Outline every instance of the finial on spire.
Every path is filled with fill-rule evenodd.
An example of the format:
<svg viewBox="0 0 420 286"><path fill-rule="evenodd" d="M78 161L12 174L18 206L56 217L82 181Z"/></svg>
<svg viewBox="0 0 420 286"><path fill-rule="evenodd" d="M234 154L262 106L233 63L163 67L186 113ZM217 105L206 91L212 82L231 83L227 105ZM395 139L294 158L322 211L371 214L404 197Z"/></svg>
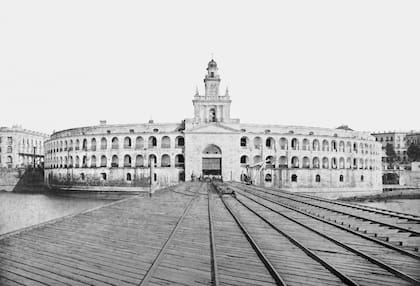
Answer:
<svg viewBox="0 0 420 286"><path fill-rule="evenodd" d="M196 86L196 88L195 95L198 96L199 95L198 86Z"/></svg>
<svg viewBox="0 0 420 286"><path fill-rule="evenodd" d="M226 89L225 96L229 96L229 89L227 86Z"/></svg>

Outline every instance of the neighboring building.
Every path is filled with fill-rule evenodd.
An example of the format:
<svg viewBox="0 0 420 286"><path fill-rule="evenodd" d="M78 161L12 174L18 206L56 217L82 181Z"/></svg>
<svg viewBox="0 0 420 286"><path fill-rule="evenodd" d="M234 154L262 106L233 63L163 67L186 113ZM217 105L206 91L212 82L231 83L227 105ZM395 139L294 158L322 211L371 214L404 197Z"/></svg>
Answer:
<svg viewBox="0 0 420 286"><path fill-rule="evenodd" d="M406 134L406 140L407 148L412 144L420 146L420 131L412 131Z"/></svg>
<svg viewBox="0 0 420 286"><path fill-rule="evenodd" d="M383 157L383 168L387 169L389 167L389 159L386 154L385 149L387 144L391 144L395 150L396 156L394 164L399 165L404 165L408 163L407 149L408 145L406 139L407 132L397 132L393 131L391 132L380 132L371 134L376 138L376 141L382 143Z"/></svg>
<svg viewBox="0 0 420 286"><path fill-rule="evenodd" d="M216 62L212 59L208 64L205 80L205 93L201 94L197 91L193 99L194 118L186 119L179 123L158 124L151 122L143 124L108 125L103 122L97 126L75 128L54 133L46 143L46 183L59 186L76 185L92 187L97 186L117 186L121 187L134 186L148 186L151 172L155 182L161 186L201 177L221 177L225 180L241 181L247 175L256 183L285 189L347 192L355 191L368 192L380 192L382 187L381 176L381 145L368 133L354 131L345 126L335 129L324 128L240 123L240 119L231 119L230 114L231 99L228 90L223 95L219 93L220 79Z"/></svg>
<svg viewBox="0 0 420 286"><path fill-rule="evenodd" d="M43 164L44 152L44 141L50 136L39 132L23 129L19 126L13 126L12 128L4 127L0 127L0 167L12 168L33 166L35 158L35 165L39 166Z"/></svg>

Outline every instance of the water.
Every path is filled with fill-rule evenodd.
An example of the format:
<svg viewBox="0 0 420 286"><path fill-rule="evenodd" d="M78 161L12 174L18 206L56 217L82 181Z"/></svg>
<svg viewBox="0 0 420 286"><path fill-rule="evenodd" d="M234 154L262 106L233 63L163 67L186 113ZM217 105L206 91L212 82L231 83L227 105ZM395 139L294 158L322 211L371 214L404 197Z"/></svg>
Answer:
<svg viewBox="0 0 420 286"><path fill-rule="evenodd" d="M386 201L370 202L358 202L358 204L370 206L385 209L412 214L420 216L420 199L391 199Z"/></svg>
<svg viewBox="0 0 420 286"><path fill-rule="evenodd" d="M0 234L2 234L29 226L41 223L49 220L76 213L112 202L109 200L96 198L92 196L88 197L84 196L83 198L79 197L62 196L54 194L22 194L16 193L0 192Z"/></svg>

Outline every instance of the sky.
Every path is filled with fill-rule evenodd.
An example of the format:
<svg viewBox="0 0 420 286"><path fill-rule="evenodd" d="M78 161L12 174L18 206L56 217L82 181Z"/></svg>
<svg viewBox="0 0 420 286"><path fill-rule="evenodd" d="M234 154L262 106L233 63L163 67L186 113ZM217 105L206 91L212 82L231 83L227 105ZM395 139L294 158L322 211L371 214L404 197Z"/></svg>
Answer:
<svg viewBox="0 0 420 286"><path fill-rule="evenodd" d="M212 54L218 65L221 78L221 93L228 86L232 101L231 116L247 123L314 126L333 128L343 124L360 131L420 130L420 1L355 0L349 1L197 1L104 1L85 0L61 1L12 1L0 0L0 126L20 125L25 128L49 133L68 128L95 125L104 120L111 124L142 123L152 119L156 122L176 122L193 117L192 99L197 88L204 93L203 79Z"/></svg>

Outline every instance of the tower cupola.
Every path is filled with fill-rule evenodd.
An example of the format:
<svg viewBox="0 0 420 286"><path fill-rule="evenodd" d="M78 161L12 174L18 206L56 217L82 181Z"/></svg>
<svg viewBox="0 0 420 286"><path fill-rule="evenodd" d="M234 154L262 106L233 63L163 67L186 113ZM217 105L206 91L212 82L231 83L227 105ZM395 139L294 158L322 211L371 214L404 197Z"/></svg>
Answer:
<svg viewBox="0 0 420 286"><path fill-rule="evenodd" d="M211 97L215 96L219 96L220 76L219 78L217 63L216 63L213 58L208 64L207 71L207 73L204 79L205 87L205 96L211 96Z"/></svg>

